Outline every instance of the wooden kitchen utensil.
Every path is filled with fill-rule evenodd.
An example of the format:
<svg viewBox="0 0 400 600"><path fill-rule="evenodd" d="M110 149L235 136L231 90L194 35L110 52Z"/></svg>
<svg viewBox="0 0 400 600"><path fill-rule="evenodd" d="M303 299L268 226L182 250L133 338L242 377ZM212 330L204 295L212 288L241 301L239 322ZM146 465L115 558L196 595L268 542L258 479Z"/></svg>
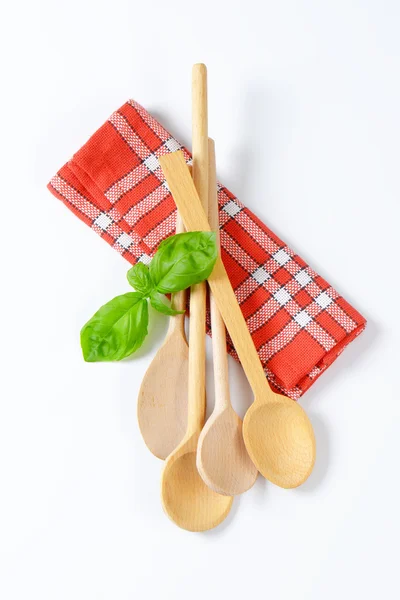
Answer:
<svg viewBox="0 0 400 600"><path fill-rule="evenodd" d="M217 526L228 514L232 504L232 497L219 495L205 485L196 468L196 452L199 435L204 422L205 404L205 315L206 283L191 287L190 308L188 409L187 431L183 440L167 459L162 474L161 493L164 510L177 525L189 531L204 531ZM197 201L207 207L208 185L208 144L207 121L207 78L205 65L194 65L192 79L193 143L193 176L192 185L200 193L195 195Z"/></svg>
<svg viewBox="0 0 400 600"><path fill-rule="evenodd" d="M185 331L185 314L170 316L169 326L165 340L145 373L139 392L137 413L140 431L147 446L154 455L162 459L167 458L183 439L187 425L188 369L188 347ZM172 294L171 305L177 310L186 310L186 290ZM182 233L185 229L178 213L176 227L176 233Z"/></svg>
<svg viewBox="0 0 400 600"><path fill-rule="evenodd" d="M254 402L245 415L243 427L244 440L250 457L260 472L269 480L283 488L292 488L301 485L311 473L315 460L315 439L312 426L306 414L299 404L284 396L274 393L269 385L255 347L221 259L218 257L213 271L208 280L213 295L224 320L239 358L253 391L255 397ZM210 230L206 214L201 205L183 156L182 152L175 152L161 158L160 163L172 194L188 231L199 230Z"/></svg>
<svg viewBox="0 0 400 600"><path fill-rule="evenodd" d="M233 409L230 399L228 375L228 360L226 346L226 334L224 322L212 294L210 294L210 303L213 353L215 397L215 406L200 435L197 450L197 468L204 482L217 493L231 496L245 492L253 485L257 477L258 473L248 454L244 443L242 429L242 421ZM209 139L208 151L209 155L209 180L208 211L210 227L217 232L219 245L219 221L217 191L215 152L214 140Z"/></svg>

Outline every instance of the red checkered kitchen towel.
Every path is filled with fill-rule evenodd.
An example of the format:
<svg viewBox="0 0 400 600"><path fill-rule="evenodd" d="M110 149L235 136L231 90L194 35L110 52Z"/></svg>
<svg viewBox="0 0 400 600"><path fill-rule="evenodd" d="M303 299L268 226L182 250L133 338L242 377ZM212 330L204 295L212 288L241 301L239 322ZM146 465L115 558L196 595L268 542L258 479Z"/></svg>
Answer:
<svg viewBox="0 0 400 600"><path fill-rule="evenodd" d="M321 277L223 186L219 184L218 192L222 257L266 374L274 389L297 400L365 327L365 319ZM161 155L182 149L189 164L192 156L146 110L132 99L118 109L108 120L52 179L48 186L54 195L131 263L139 261L148 263L162 240L175 233L176 208L158 161ZM228 338L228 352L238 358ZM210 334L210 322L208 314L207 329Z"/></svg>

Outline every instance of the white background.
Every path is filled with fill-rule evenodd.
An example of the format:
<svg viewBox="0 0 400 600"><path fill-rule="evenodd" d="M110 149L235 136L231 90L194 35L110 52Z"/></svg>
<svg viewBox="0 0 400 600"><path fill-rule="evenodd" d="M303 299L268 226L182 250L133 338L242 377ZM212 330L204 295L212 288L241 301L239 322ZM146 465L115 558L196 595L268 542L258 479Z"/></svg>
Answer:
<svg viewBox="0 0 400 600"><path fill-rule="evenodd" d="M399 285L400 5L396 0L274 1L123 1L38 1L3 4L1 20L1 227L0 597L4 600L88 600L248 598L256 595L277 600L389 599L398 597L399 483ZM216 140L219 178L367 317L369 327L301 400L317 431L318 459L308 483L296 490L282 490L260 478L252 490L236 501L229 517L217 530L199 535L179 530L163 513L159 498L160 462L147 451L136 424L136 398L141 379L166 331L166 319L153 315L153 330L136 359L117 364L84 364L79 347L79 328L104 301L128 289L124 278L128 265L44 188L50 177L125 100L132 96L156 115L180 141L190 145L190 87L192 63L202 61L208 65L210 132ZM242 416L252 397L239 367L232 363L232 392L237 410Z"/></svg>

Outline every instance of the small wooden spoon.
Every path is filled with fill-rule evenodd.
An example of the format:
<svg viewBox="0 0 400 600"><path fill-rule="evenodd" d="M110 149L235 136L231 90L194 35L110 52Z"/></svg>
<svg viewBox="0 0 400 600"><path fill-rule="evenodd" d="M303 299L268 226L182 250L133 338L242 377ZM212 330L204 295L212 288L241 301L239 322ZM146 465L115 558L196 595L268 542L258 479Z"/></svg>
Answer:
<svg viewBox="0 0 400 600"><path fill-rule="evenodd" d="M206 423L200 435L197 450L197 468L204 482L217 493L230 496L243 493L253 486L258 474L257 470L249 456L244 443L242 429L242 421L233 409L230 399L228 376L228 360L226 346L226 334L224 322L213 297L211 293L210 298L215 394L215 408ZM209 184L208 207L209 221L211 228L217 232L218 239L219 225L216 173L215 148L213 140L209 139L208 151L209 155Z"/></svg>
<svg viewBox="0 0 400 600"><path fill-rule="evenodd" d="M187 427L188 366L188 357L189 351L185 329L185 314L180 314L170 317L168 330L165 340L144 375L139 393L137 413L140 431L147 446L154 455L163 460L175 449L183 438ZM171 295L171 306L177 310L181 311L186 309L186 289ZM177 211L176 234L185 232L183 221Z"/></svg>
<svg viewBox="0 0 400 600"><path fill-rule="evenodd" d="M154 455L163 460L175 449L182 440L185 434L187 423L188 365L188 346L185 331L185 314L170 316L169 326L165 340L145 373L139 392L137 414L140 431L147 446ZM184 310L186 306L186 290L172 294L171 305L177 310ZM177 215L176 234L185 231L181 218Z"/></svg>
<svg viewBox="0 0 400 600"><path fill-rule="evenodd" d="M269 385L249 331L231 285L222 260L218 257L213 271L208 280L212 292L255 396L255 401L245 415L243 429L245 444L251 459L261 473L269 480L283 488L292 488L301 485L311 473L315 460L315 439L312 426L306 414L299 404L288 398L273 392ZM176 152L161 158L160 162L170 189L188 231L199 230L210 230L206 215L202 207L181 152Z"/></svg>
<svg viewBox="0 0 400 600"><path fill-rule="evenodd" d="M191 531L204 531L217 526L229 513L232 503L232 497L222 496L216 493L205 485L196 468L196 451L200 432L204 423L205 403L205 314L206 284L204 282L191 288L190 306L188 420L186 435L180 445L167 459L162 473L161 492L163 507L168 516L181 528ZM204 65L194 65L192 78L193 128L193 175L192 186L196 185L203 203L207 207L208 182L207 88L206 69ZM200 203L199 197L196 192L196 199Z"/></svg>

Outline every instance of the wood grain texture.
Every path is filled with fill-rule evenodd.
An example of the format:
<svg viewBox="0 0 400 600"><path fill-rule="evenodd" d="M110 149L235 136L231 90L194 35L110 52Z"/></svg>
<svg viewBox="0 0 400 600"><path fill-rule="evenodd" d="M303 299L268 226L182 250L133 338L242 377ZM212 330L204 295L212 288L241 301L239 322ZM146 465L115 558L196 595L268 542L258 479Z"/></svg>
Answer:
<svg viewBox="0 0 400 600"><path fill-rule="evenodd" d="M246 414L243 425L243 433L246 446L251 459L261 473L268 479L281 487L292 488L301 485L311 473L315 460L315 439L311 423L300 405L289 399L272 391L266 378L255 347L221 259L218 257L213 271L208 280L210 287L254 394L255 401ZM210 230L206 214L201 205L181 152L177 152L163 157L160 162L175 201L188 231L201 230Z"/></svg>
<svg viewBox="0 0 400 600"><path fill-rule="evenodd" d="M169 518L182 528L191 531L204 531L215 527L225 519L232 505L232 497L219 495L206 486L199 474L196 465L196 454L199 435L204 423L205 401L205 314L206 284L204 283L191 287L190 309L189 352L188 417L187 431L184 439L178 447L167 459L163 470L161 484L161 495L163 507ZM208 185L207 93L206 69L204 65L194 65L193 70L192 92L193 104L193 180L190 176L194 189L198 189L205 207L207 207ZM196 192L196 199L201 204L199 196Z"/></svg>
<svg viewBox="0 0 400 600"><path fill-rule="evenodd" d="M230 397L228 374L228 358L226 348L226 334L224 322L212 294L210 294L210 300L215 396L215 408L200 434L197 451L197 467L200 474L205 483L216 492L229 496L244 493L254 484L258 473L248 454L244 443L242 431L242 422L232 407ZM208 211L210 227L217 233L217 239L219 245L219 218L217 190L215 150L214 141L209 139L209 194Z"/></svg>
<svg viewBox="0 0 400 600"><path fill-rule="evenodd" d="M161 459L166 459L182 440L186 432L188 409L187 405L188 393L188 359L189 351L184 327L185 315L181 314L169 317L169 326L165 340L152 361L145 374L139 392L137 414L140 431L145 442L150 451L157 457ZM186 289L171 296L171 304L177 310L184 310L186 306ZM182 220L178 213L176 228L176 233L182 233L185 229Z"/></svg>

